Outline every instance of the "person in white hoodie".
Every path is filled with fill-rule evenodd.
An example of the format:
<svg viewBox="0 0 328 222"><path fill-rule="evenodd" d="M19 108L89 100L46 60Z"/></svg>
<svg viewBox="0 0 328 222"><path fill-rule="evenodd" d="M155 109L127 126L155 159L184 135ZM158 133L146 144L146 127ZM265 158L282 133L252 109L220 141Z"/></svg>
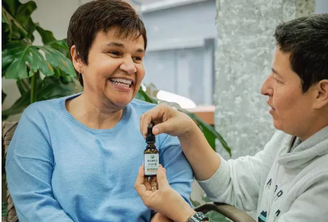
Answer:
<svg viewBox="0 0 328 222"><path fill-rule="evenodd" d="M248 156L226 161L212 150L202 133L195 124L188 116L165 105L160 105L149 111L142 116L140 126L141 133L145 135L148 124L153 120L156 124L153 130L154 134L166 133L178 137L184 153L193 169L197 180L211 200L230 204L250 214L259 222L328 222L328 217L328 14L323 14L299 18L281 24L275 29L276 48L271 73L264 82L260 92L268 98L268 103L273 120L273 124L277 131L263 149L254 156ZM135 187L144 204L178 222L193 221L207 221L207 218L197 214L168 184L165 175L165 168L159 167L157 174L158 190L152 190L148 181L144 180L143 168L140 167Z"/></svg>

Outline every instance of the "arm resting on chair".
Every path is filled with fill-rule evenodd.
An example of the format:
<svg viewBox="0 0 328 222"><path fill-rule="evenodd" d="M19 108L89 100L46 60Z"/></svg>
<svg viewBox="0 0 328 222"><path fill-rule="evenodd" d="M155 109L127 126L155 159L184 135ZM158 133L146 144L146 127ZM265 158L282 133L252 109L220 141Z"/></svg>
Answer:
<svg viewBox="0 0 328 222"><path fill-rule="evenodd" d="M230 205L222 203L205 203L205 204L198 206L200 207L195 208L195 211L206 213L210 211L215 211L225 216L235 222L255 222L255 220L251 217L242 211Z"/></svg>

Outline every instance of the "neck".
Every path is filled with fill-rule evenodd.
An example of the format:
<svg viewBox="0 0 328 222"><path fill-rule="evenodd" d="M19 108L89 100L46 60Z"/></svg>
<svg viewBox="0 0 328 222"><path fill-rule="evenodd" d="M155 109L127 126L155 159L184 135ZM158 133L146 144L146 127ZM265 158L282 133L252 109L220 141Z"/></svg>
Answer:
<svg viewBox="0 0 328 222"><path fill-rule="evenodd" d="M324 112L322 113L318 113L314 114L314 118L310 121L309 120L310 127L308 127L308 130L301 135L297 136L302 140L300 141L304 141L327 126L328 126L328 118L327 114L328 112Z"/></svg>
<svg viewBox="0 0 328 222"><path fill-rule="evenodd" d="M79 96L69 101L66 101L66 108L71 115L77 120L87 126L94 129L108 129L112 128L119 122L122 117L123 113L123 109L122 108L109 105L102 102L100 98L89 98L89 96L83 93Z"/></svg>

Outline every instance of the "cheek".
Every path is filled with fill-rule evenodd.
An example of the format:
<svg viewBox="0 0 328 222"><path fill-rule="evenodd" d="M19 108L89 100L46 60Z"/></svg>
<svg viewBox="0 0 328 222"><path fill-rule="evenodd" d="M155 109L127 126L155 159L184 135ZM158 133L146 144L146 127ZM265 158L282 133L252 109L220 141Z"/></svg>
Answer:
<svg viewBox="0 0 328 222"><path fill-rule="evenodd" d="M281 94L277 94L274 96L277 96L273 99L273 103L276 110L280 117L292 118L298 111L297 109L294 109L298 106L296 105L297 101L295 101L295 96L290 92L282 92Z"/></svg>
<svg viewBox="0 0 328 222"><path fill-rule="evenodd" d="M137 84L140 84L144 78L145 76L145 70L143 66L136 69L138 70L137 73Z"/></svg>

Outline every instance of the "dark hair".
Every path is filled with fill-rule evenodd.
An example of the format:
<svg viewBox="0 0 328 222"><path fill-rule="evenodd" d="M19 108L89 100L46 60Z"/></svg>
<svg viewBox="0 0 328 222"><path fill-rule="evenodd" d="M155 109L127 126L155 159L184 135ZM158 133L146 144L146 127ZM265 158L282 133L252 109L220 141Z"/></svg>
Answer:
<svg viewBox="0 0 328 222"><path fill-rule="evenodd" d="M276 29L274 34L278 48L284 52L291 53L290 60L291 67L294 72L298 74L301 79L303 94L313 85L324 79L328 79L328 14L318 14L305 17L297 18L285 23L280 24Z"/></svg>
<svg viewBox="0 0 328 222"><path fill-rule="evenodd" d="M133 37L137 38L142 35L145 43L144 47L146 50L147 42L146 30L144 24L139 16L133 8L127 3L120 0L95 0L82 5L75 11L70 20L67 35L67 39L69 50L74 44L79 56L85 64L88 64L88 55L96 34L100 31L107 32L112 27L117 27L118 29L117 35L122 38ZM83 86L83 81L81 73L76 72L81 85Z"/></svg>

